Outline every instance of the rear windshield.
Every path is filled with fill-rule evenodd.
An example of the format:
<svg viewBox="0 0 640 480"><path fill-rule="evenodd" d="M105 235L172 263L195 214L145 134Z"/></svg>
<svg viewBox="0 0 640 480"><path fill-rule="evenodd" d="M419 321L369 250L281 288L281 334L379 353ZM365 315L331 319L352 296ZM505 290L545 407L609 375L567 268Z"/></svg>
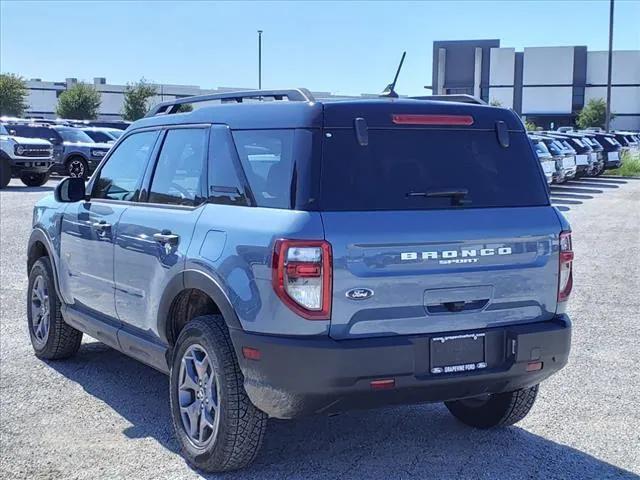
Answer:
<svg viewBox="0 0 640 480"><path fill-rule="evenodd" d="M321 210L418 210L427 209L507 207L549 205L546 184L540 172L540 167L525 133L510 133L510 147L504 148L499 144L495 131L473 130L397 129L368 129L368 146L360 146L352 129L338 129L324 133L322 168Z"/></svg>

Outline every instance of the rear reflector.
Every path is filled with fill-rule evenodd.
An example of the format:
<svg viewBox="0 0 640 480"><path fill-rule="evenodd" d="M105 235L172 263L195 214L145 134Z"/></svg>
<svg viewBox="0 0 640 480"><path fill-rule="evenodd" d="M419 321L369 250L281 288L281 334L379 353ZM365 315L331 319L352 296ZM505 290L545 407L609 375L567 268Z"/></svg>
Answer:
<svg viewBox="0 0 640 480"><path fill-rule="evenodd" d="M529 372L541 370L543 367L543 362L531 362L527 364L526 371Z"/></svg>
<svg viewBox="0 0 640 480"><path fill-rule="evenodd" d="M468 126L472 125L474 121L473 117L468 115L445 115L423 114L393 114L392 119L393 123L404 125L445 125Z"/></svg>
<svg viewBox="0 0 640 480"><path fill-rule="evenodd" d="M251 360L260 360L261 356L261 352L257 349L252 347L244 347L243 346L242 351L244 358Z"/></svg>
<svg viewBox="0 0 640 480"><path fill-rule="evenodd" d="M372 389L377 390L390 389L395 387L395 380L393 379L382 379L378 380L374 380L370 382L370 385Z"/></svg>

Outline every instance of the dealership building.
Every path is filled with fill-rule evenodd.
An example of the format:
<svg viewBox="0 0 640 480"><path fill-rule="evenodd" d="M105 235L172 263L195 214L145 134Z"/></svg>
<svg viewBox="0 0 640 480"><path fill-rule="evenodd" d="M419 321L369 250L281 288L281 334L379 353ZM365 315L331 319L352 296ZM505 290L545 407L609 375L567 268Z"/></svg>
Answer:
<svg viewBox="0 0 640 480"><path fill-rule="evenodd" d="M608 51L588 51L585 46L547 47L526 47L522 52L513 48L500 46L500 40L465 40L461 41L437 41L433 43L432 85L428 87L436 94L469 94L514 110L526 119L546 128L572 125L578 113L590 99L606 99ZM613 51L611 107L615 116L611 128L640 130L640 50ZM55 110L59 95L77 82L77 78L68 78L63 81L51 82L34 79L26 81L29 93L27 114L34 117L55 118ZM126 85L108 84L105 77L93 78L93 84L102 96L99 119L120 119L123 108ZM156 84L157 96L150 101L156 103L194 95L221 93L244 88L203 89L197 86ZM342 98L327 92L312 92L316 98ZM364 94L360 97L370 97L376 95Z"/></svg>
<svg viewBox="0 0 640 480"><path fill-rule="evenodd" d="M538 47L528 47L519 52L514 48L500 46L500 40L465 40L461 41L436 41L433 45L432 89L434 94L469 94L514 110L526 119L546 128L572 125L578 113L590 99L607 99L607 85L608 51L588 51L586 46ZM640 50L618 50L613 52L611 107L614 117L611 128L640 130Z"/></svg>

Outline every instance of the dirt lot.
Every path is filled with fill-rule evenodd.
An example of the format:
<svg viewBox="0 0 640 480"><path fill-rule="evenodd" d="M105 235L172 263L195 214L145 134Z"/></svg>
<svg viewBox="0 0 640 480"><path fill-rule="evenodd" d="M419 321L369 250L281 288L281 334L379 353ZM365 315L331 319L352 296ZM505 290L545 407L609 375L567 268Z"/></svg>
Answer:
<svg viewBox="0 0 640 480"><path fill-rule="evenodd" d="M640 313L640 180L603 178L576 181L551 189L554 201L573 224L575 257L575 285L569 313L574 321L573 352L568 366L541 386L540 397L531 414L517 426L497 431L473 431L456 422L442 405L399 407L293 421L271 421L264 448L256 463L249 469L224 477L241 479L410 478L510 478L571 479L640 478ZM169 418L167 377L88 338L77 356L70 361L45 363L33 357L28 338L25 308L26 286L26 247L33 204L54 187L51 181L46 187L29 189L14 181L0 196L0 478L59 479L129 478L134 479L184 479L201 477L179 457Z"/></svg>

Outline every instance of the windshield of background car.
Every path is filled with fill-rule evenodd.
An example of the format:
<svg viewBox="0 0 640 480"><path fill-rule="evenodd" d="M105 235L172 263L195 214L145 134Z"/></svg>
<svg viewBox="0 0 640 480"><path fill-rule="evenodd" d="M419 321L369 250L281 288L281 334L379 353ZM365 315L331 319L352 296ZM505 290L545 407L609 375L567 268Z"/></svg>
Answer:
<svg viewBox="0 0 640 480"><path fill-rule="evenodd" d="M0 134L5 135L9 135L9 133L4 126L5 125L0 124Z"/></svg>
<svg viewBox="0 0 640 480"><path fill-rule="evenodd" d="M536 153L540 156L546 156L550 155L550 153L548 149L544 143L540 141L536 141L535 143L534 141L534 147L536 151Z"/></svg>
<svg viewBox="0 0 640 480"><path fill-rule="evenodd" d="M548 205L545 180L540 176L539 164L525 132L511 132L509 147L501 147L494 130L454 129L418 129L368 128L368 145L362 146L357 140L352 128L331 130L331 135L323 135L320 209L327 211L414 210L458 208L508 207ZM446 192L467 192L458 201Z"/></svg>
<svg viewBox="0 0 640 480"><path fill-rule="evenodd" d="M95 143L86 133L79 129L73 128L59 128L55 130L62 136L63 140L68 142L75 143Z"/></svg>

